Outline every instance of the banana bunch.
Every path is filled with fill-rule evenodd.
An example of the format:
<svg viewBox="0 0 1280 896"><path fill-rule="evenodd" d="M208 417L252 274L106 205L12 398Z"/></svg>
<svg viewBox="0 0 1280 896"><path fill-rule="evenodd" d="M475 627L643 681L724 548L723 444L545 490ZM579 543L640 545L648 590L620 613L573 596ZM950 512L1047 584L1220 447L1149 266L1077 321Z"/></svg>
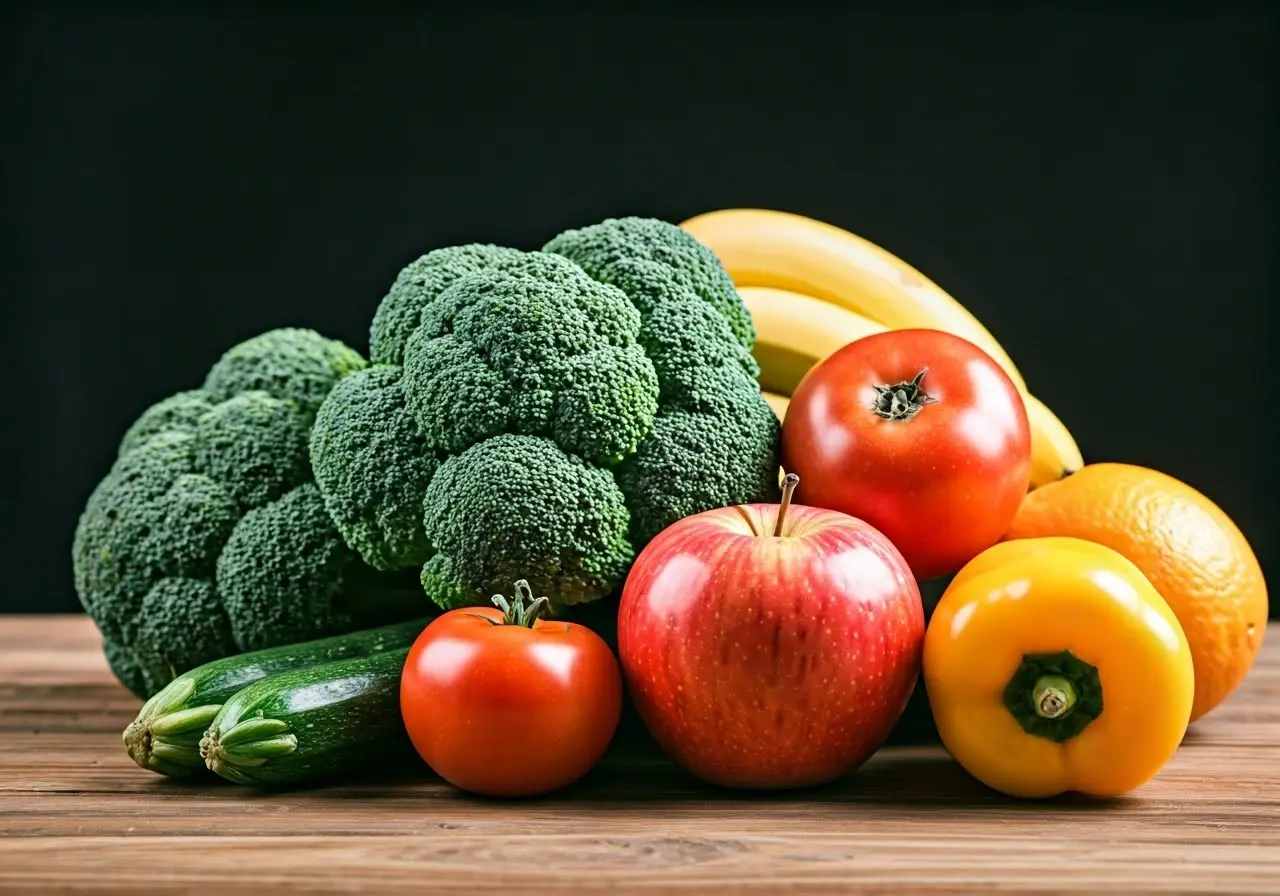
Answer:
<svg viewBox="0 0 1280 896"><path fill-rule="evenodd" d="M1066 426L1042 403L1030 394L1014 363L990 332L952 297L904 261L876 245L840 228L790 213L752 209L731 209L698 215L680 226L719 256L750 311L758 332L755 354L762 368L761 386L779 418L785 416L788 399L808 369L851 341L889 329L928 328L950 332L979 346L1001 365L1023 396L1032 434L1031 488L1056 480L1084 465L1081 453Z"/></svg>

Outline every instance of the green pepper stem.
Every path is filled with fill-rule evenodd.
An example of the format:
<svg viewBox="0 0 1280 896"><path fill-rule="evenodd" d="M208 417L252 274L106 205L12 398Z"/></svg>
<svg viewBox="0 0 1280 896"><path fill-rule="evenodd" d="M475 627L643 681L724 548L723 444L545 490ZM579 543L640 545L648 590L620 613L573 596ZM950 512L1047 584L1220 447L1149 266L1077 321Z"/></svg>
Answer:
<svg viewBox="0 0 1280 896"><path fill-rule="evenodd" d="M542 613L549 605L549 599L545 596L534 599L531 588L527 580L521 579L514 583L515 595L510 601L501 594L494 595L491 600L503 613L503 625L517 625L532 628Z"/></svg>
<svg viewBox="0 0 1280 896"><path fill-rule="evenodd" d="M1053 654L1025 654L1006 686L1003 697L1004 704L1026 733L1060 743L1075 737L1091 724L1103 711L1103 692L1098 668L1076 656L1069 649Z"/></svg>
<svg viewBox="0 0 1280 896"><path fill-rule="evenodd" d="M1073 683L1066 677L1054 675L1041 676L1034 686L1032 700L1035 710L1040 717L1047 719L1055 719L1067 714L1075 707L1078 697Z"/></svg>

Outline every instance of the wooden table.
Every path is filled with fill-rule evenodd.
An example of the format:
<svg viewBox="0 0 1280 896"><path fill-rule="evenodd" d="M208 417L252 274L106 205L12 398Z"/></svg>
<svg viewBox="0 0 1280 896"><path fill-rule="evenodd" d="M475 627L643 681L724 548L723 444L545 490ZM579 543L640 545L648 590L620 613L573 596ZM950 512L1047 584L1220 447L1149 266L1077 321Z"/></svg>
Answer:
<svg viewBox="0 0 1280 896"><path fill-rule="evenodd" d="M460 892L852 891L870 894L904 886L913 890L1280 893L1280 626L1273 625L1262 658L1239 693L1189 733L1183 748L1157 779L1127 799L1103 805L1077 799L1025 804L991 794L972 781L935 746L887 748L841 785L802 795L749 798L700 787L649 749L613 752L589 779L563 795L533 802L501 803L466 797L426 775L290 793L262 793L225 784L182 785L139 770L124 755L118 736L139 706L108 674L94 630L83 617L0 618L0 890L95 889L140 892L232 892L450 889Z"/></svg>

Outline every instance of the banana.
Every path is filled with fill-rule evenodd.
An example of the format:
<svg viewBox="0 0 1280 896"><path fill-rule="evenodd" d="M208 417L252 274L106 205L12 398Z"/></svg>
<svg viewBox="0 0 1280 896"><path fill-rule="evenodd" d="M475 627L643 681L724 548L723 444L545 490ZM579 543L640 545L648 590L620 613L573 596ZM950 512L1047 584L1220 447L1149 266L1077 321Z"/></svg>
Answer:
<svg viewBox="0 0 1280 896"><path fill-rule="evenodd" d="M863 316L809 296L767 287L742 287L737 290L750 312L757 331L757 338L753 353L761 367L760 383L763 389L790 396L809 368L850 342L887 329Z"/></svg>
<svg viewBox="0 0 1280 896"><path fill-rule="evenodd" d="M761 209L728 209L694 216L679 226L713 251L720 259L737 287L776 287L808 295L861 314L892 329L927 328L947 331L975 343L1001 365L1021 391L1026 385L1013 362L990 332L949 294L892 253L843 229L795 214Z"/></svg>
<svg viewBox="0 0 1280 896"><path fill-rule="evenodd" d="M785 403L808 370L845 345L860 338L890 329L859 314L806 295L769 287L740 287L738 291L751 314L757 330L757 340L753 353L761 367L760 383L767 399L781 420L785 415ZM1032 464L1030 488L1035 488L1056 480L1080 468L1084 464L1079 448L1067 428L1041 401L1025 391L1021 391L1030 424Z"/></svg>
<svg viewBox="0 0 1280 896"><path fill-rule="evenodd" d="M1032 395L1024 394L1024 402L1031 430L1032 463L1030 488L1034 489L1062 478L1080 469L1084 463L1080 450L1068 429L1050 409Z"/></svg>
<svg viewBox="0 0 1280 896"><path fill-rule="evenodd" d="M767 391L762 391L763 396L780 421L785 419L786 411L789 404L790 397Z"/></svg>

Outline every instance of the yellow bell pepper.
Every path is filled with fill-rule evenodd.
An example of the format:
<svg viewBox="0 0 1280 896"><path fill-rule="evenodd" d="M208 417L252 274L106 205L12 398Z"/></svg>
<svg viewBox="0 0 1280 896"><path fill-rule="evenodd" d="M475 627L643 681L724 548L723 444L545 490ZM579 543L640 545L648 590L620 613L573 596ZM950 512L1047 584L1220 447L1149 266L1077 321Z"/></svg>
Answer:
<svg viewBox="0 0 1280 896"><path fill-rule="evenodd" d="M1182 628L1163 599L1135 565L1110 548L1073 538L1053 537L1001 542L972 560L951 581L931 618L925 639L923 673L931 708L945 747L969 773L993 789L1018 797L1049 797L1069 790L1102 797L1126 793L1151 779L1177 750L1190 720L1194 681L1191 654Z"/></svg>

